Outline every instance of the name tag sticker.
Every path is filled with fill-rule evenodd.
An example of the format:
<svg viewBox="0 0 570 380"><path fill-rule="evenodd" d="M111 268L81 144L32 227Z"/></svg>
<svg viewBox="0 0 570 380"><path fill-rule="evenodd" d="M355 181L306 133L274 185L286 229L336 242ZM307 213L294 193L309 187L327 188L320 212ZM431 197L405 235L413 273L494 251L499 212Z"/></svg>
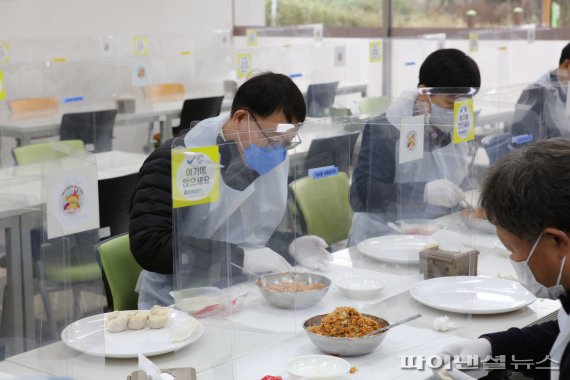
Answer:
<svg viewBox="0 0 570 380"><path fill-rule="evenodd" d="M219 202L219 186L220 176L219 153L218 145L204 147L192 148L185 151L179 150L173 150L171 163L172 169L172 185L173 207L178 208L215 202Z"/></svg>
<svg viewBox="0 0 570 380"><path fill-rule="evenodd" d="M512 139L512 144L516 144L519 145L527 143L533 141L533 136L530 134L524 134L526 135L513 136Z"/></svg>
<svg viewBox="0 0 570 380"><path fill-rule="evenodd" d="M330 176L336 175L339 171L337 166L332 165L330 166L323 167L317 168L312 168L308 170L308 176L309 176L314 179L318 179L323 178Z"/></svg>
<svg viewBox="0 0 570 380"><path fill-rule="evenodd" d="M84 97L82 96L74 96L76 97L71 97L65 98L64 97L63 102L66 103L80 102L84 100Z"/></svg>

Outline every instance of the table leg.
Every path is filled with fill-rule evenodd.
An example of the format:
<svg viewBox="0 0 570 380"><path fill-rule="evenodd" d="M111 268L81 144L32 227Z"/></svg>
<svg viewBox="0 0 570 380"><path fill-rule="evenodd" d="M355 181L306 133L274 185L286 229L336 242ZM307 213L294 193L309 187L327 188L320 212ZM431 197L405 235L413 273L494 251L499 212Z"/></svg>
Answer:
<svg viewBox="0 0 570 380"><path fill-rule="evenodd" d="M17 354L25 351L25 329L22 316L24 309L24 303L23 299L21 269L22 269L21 254L20 216L14 216L0 220L0 228L4 230L6 235L6 248L7 262L6 266L7 274L7 281L4 293L1 328L1 339L6 347L6 356Z"/></svg>
<svg viewBox="0 0 570 380"><path fill-rule="evenodd" d="M21 215L21 223L20 227L21 235L21 245L22 249L21 256L21 278L23 301L23 315L22 322L24 326L24 330L26 341L26 351L36 347L36 340L34 304L34 292L33 263L32 253L31 230L38 217L32 212Z"/></svg>

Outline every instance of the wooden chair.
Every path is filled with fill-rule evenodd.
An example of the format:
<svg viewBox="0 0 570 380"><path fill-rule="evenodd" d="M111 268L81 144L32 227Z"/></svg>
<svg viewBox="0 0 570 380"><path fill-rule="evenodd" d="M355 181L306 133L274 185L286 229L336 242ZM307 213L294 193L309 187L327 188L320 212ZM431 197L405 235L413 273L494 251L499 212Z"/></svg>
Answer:
<svg viewBox="0 0 570 380"><path fill-rule="evenodd" d="M150 85L144 87L143 91L145 98L150 99L148 100L172 99L183 97L185 93L185 86L181 83L166 83L162 84Z"/></svg>
<svg viewBox="0 0 570 380"><path fill-rule="evenodd" d="M19 117L24 117L28 115L33 116L39 114L46 114L55 113L58 108L58 103L56 99L52 97L46 97L44 98L27 98L15 99L8 102L11 113L12 116Z"/></svg>

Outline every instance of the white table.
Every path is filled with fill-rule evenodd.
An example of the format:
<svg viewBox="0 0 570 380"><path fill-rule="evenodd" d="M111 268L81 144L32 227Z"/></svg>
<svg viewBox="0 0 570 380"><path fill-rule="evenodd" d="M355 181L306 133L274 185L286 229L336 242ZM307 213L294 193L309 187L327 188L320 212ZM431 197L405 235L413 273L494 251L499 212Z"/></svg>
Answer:
<svg viewBox="0 0 570 380"><path fill-rule="evenodd" d="M0 117L0 137L9 137L17 139L19 145L28 145L33 138L56 135L60 132L61 118L64 113L92 111L117 108L112 102L104 105L79 105L64 106L54 115L16 119L7 114ZM116 126L128 125L138 123L160 122L161 137L163 142L172 136L173 121L179 118L184 100L209 96L215 96L220 94L190 93L186 97L175 100L151 102L137 101L134 113L118 113L115 122ZM367 92L367 84L344 84L337 88L336 94L341 95L353 93L361 93L364 98ZM230 112L233 99L224 99L222 103L221 112Z"/></svg>
<svg viewBox="0 0 570 380"><path fill-rule="evenodd" d="M380 262L366 257L355 246L334 253L334 263L350 271L352 267L370 269L379 279L401 275L403 281L397 283L400 291L391 290L396 293L364 307L362 311L382 316L391 322L418 312L422 313L423 317L391 331L381 346L370 355L347 359L351 364L359 368L359 372L349 378L356 379L382 378L387 379L429 379L432 371L420 371L399 368L402 355L434 355L443 345L456 341L475 338L483 333L503 330L509 327L524 327L558 310L558 301L539 300L527 307L510 313L490 315L466 315L443 312L422 305L410 298L408 290L413 283L422 279L417 266L399 266ZM236 378L242 380L259 379L266 374L281 375L285 379L290 379L285 372L285 362L294 356L319 353L303 332L277 333L243 323L237 317L226 320L216 319L205 322L206 332L201 339L180 351L150 358L161 368L183 367L190 366L197 368L200 380ZM136 359L106 359L104 363L99 359L75 352L59 342L9 358L8 362L52 375L67 375L79 380L104 379L120 379L137 369ZM508 275L509 264L505 254L489 243L496 238L492 235L480 236L467 232L450 216L448 222L448 227L464 233L468 241L480 243L479 274L496 275L498 271ZM444 333L434 331L432 327L433 318L446 314L460 327ZM330 289L329 297L335 289Z"/></svg>
<svg viewBox="0 0 570 380"><path fill-rule="evenodd" d="M10 256L7 269L9 286L11 291L6 293L13 307L7 321L9 326L13 326L10 332L14 338L13 347L14 352L21 352L32 347L35 340L35 325L33 307L34 284L32 270L33 266L31 249L30 233L43 207L41 164L34 164L0 169L0 180L3 184L0 201L0 227L5 230L10 244L7 248L7 252ZM98 179L107 179L137 173L147 155L116 151L96 153ZM25 340L28 336L32 339Z"/></svg>
<svg viewBox="0 0 570 380"><path fill-rule="evenodd" d="M27 145L31 143L31 139L35 138L55 135L59 134L62 116L66 113L84 112L117 108L113 103L102 105L92 105L63 107L52 115L15 119L8 115L4 115L0 117L0 136L13 138L17 139L18 145ZM147 102L141 101L137 102L134 113L118 113L115 122L115 126L121 126L141 123L160 122L161 134L167 138L172 135L172 131L173 121L179 118L185 98L180 99L160 102ZM231 110L231 100L224 100L222 103L222 111L225 112ZM201 97L195 94L188 98Z"/></svg>

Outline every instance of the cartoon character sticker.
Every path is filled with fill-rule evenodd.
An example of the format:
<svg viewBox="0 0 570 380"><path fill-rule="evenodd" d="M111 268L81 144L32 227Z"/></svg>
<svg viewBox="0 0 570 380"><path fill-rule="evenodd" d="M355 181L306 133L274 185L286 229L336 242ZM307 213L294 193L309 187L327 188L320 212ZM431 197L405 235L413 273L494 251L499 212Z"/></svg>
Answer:
<svg viewBox="0 0 570 380"><path fill-rule="evenodd" d="M81 211L81 207L84 199L84 193L82 189L77 185L68 185L61 194L60 201L61 208L59 209L65 214L74 214Z"/></svg>
<svg viewBox="0 0 570 380"><path fill-rule="evenodd" d="M415 130L410 130L407 135L406 138L406 146L408 150L408 151L412 151L415 149L416 145L417 134Z"/></svg>

